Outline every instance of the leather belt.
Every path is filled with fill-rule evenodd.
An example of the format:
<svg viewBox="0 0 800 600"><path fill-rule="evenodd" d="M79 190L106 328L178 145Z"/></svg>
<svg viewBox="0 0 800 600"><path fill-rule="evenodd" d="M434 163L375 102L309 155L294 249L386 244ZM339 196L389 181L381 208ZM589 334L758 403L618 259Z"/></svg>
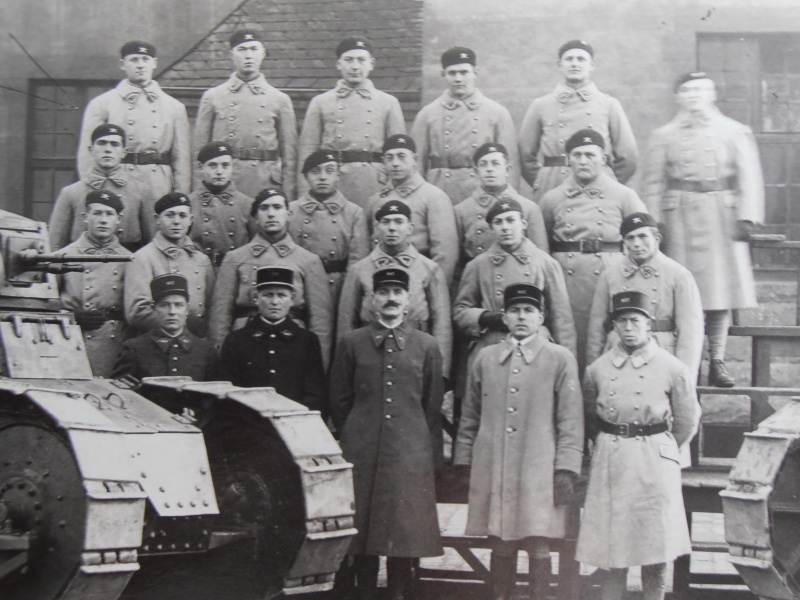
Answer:
<svg viewBox="0 0 800 600"><path fill-rule="evenodd" d="M124 312L121 308L113 307L112 308L100 309L99 311L108 321L115 320L124 320Z"/></svg>
<svg viewBox="0 0 800 600"><path fill-rule="evenodd" d="M557 156L543 156L543 167L560 167L567 166L568 163L566 155L561 155Z"/></svg>
<svg viewBox="0 0 800 600"><path fill-rule="evenodd" d="M622 252L622 242L607 242L599 240L585 239L571 242L567 241L550 241L550 252L578 252L588 254L603 252Z"/></svg>
<svg viewBox="0 0 800 600"><path fill-rule="evenodd" d="M279 151L275 149L270 150L257 148L233 148L233 157L238 159L245 160L270 161L277 161L280 157Z"/></svg>
<svg viewBox="0 0 800 600"><path fill-rule="evenodd" d="M651 332L673 332L675 328L673 319L666 318L662 319L653 319L651 322Z"/></svg>
<svg viewBox="0 0 800 600"><path fill-rule="evenodd" d="M145 152L133 153L135 152L128 152L123 158L121 162L124 164L141 165L171 165L171 153Z"/></svg>
<svg viewBox="0 0 800 600"><path fill-rule="evenodd" d="M346 270L348 262L347 260L336 260L322 259L323 265L326 273L342 273Z"/></svg>
<svg viewBox="0 0 800 600"><path fill-rule="evenodd" d="M461 156L456 156L452 157L429 157L429 168L434 169L446 169L469 168L473 168L473 163L471 157Z"/></svg>
<svg viewBox="0 0 800 600"><path fill-rule="evenodd" d="M333 151L337 157L337 159L340 164L347 163L355 163L359 162L368 163L382 163L383 159L382 153L378 152L355 150L346 150L342 151Z"/></svg>
<svg viewBox="0 0 800 600"><path fill-rule="evenodd" d="M666 188L669 190L684 191L688 192L703 193L731 190L735 188L737 180L733 175L722 179L707 179L696 181L692 180L668 179Z"/></svg>
<svg viewBox="0 0 800 600"><path fill-rule="evenodd" d="M660 422L648 424L624 423L610 423L602 419L598 419L600 430L606 433L625 438L653 435L667 431L669 427L667 422Z"/></svg>

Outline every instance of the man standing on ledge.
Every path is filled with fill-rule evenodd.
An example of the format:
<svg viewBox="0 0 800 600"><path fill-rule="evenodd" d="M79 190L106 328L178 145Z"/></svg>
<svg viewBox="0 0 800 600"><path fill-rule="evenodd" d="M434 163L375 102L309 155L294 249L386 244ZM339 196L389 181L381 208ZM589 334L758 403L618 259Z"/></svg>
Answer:
<svg viewBox="0 0 800 600"><path fill-rule="evenodd" d="M153 198L158 198L172 191L189 192L191 187L191 159L189 123L184 105L164 92L152 78L157 65L156 49L152 44L140 41L130 41L121 48L121 68L127 76L116 87L95 98L87 105L82 122L77 161L81 180L89 178L95 162L90 151L92 134L97 126L107 123L123 127L127 134L127 153L121 161L130 177L149 189Z"/></svg>
<svg viewBox="0 0 800 600"><path fill-rule="evenodd" d="M290 201L295 195L295 174L297 139L297 127L293 105L289 96L270 85L260 70L267 53L259 33L252 29L241 29L230 37L230 53L236 70L227 81L206 91L202 96L195 125L195 147L199 148L214 140L223 141L232 146L236 163L233 177L238 191L253 198L261 190L272 185L282 185Z"/></svg>
<svg viewBox="0 0 800 600"><path fill-rule="evenodd" d="M565 149L566 141L579 129L592 129L603 137L607 159L605 168L623 184L635 173L638 154L636 143L631 126L619 101L600 91L590 78L595 68L594 51L590 44L581 40L571 40L560 47L558 65L564 79L551 93L533 100L525 116L518 136L523 177L533 188L535 201L539 202L544 194L561 183L570 174Z"/></svg>

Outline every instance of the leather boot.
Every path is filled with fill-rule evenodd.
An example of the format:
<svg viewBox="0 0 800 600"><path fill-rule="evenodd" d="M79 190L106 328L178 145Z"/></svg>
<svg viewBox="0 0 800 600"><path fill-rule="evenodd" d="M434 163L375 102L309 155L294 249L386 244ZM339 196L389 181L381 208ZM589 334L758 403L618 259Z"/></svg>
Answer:
<svg viewBox="0 0 800 600"><path fill-rule="evenodd" d="M529 563L529 571L528 580L530 600L546 600L549 595L552 567L550 557L546 558L539 558L531 559Z"/></svg>
<svg viewBox="0 0 800 600"><path fill-rule="evenodd" d="M709 366L708 384L713 387L728 388L734 387L735 383L735 379L728 374L723 360L715 359L711 359Z"/></svg>
<svg viewBox="0 0 800 600"><path fill-rule="evenodd" d="M387 580L388 596L389 600L409 600L412 580L412 563L413 559L409 558L393 557L387 557Z"/></svg>
<svg viewBox="0 0 800 600"><path fill-rule="evenodd" d="M489 582L490 592L488 596L490 600L512 600L516 582L516 570L517 564L516 555L512 556L508 556L496 555L493 551L490 561L490 575Z"/></svg>
<svg viewBox="0 0 800 600"><path fill-rule="evenodd" d="M377 582L379 566L379 557L368 555L354 555L354 565L353 565L356 577L356 582L357 596L359 600L376 600L377 596Z"/></svg>

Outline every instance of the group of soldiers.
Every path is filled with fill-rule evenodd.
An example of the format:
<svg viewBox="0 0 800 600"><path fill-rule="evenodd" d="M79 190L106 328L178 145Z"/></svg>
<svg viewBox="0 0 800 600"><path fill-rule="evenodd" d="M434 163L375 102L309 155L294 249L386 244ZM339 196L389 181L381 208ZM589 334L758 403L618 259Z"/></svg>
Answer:
<svg viewBox="0 0 800 600"><path fill-rule="evenodd" d="M186 109L152 80L157 50L147 42L131 41L120 49L125 80L90 102L84 115L78 159L81 180L61 190L50 221L51 246L64 253L133 255L129 265L90 263L83 272L62 275L62 300L82 327L93 371L98 376L136 379L157 375L188 375L200 380L225 379L242 386L266 386L323 414L339 437L345 457L354 464L357 533L350 551L360 599L374 598L379 556L386 556L391 598L406 598L415 558L440 554L434 474L443 461L440 413L444 391L453 389L458 427L453 453L455 465L471 465L468 534L488 536L492 545L491 598L511 598L518 549L529 551L532 598L545 599L550 571L549 539L562 537L586 449L594 454L577 554L579 560L609 570L603 598L620 598L628 566L642 565L646 598L664 598L666 563L691 550L679 486L682 457L700 418L694 390L707 332L711 385L733 386L723 363L730 310L756 305L747 238L763 215L763 187L757 151L750 130L717 111L714 83L705 73L688 73L674 85L679 114L653 135L645 162L641 196L624 184L637 170L637 145L622 105L593 84L594 49L582 39L568 42L557 51L562 80L552 92L533 101L518 132L507 109L477 90L477 56L469 47L451 47L440 56L446 92L419 112L408 135L398 99L375 88L369 78L377 60L367 37L347 37L335 49L338 84L312 100L299 133L290 97L270 85L260 70L268 52L255 29L241 29L229 38L234 74L202 96L191 143ZM520 176L532 187L532 199L517 192Z"/></svg>

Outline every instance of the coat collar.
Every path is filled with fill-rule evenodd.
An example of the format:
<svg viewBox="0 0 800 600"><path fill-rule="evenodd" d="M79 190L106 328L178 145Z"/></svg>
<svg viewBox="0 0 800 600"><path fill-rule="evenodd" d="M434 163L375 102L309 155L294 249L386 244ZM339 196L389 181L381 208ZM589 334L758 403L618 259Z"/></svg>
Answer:
<svg viewBox="0 0 800 600"><path fill-rule="evenodd" d="M629 354L622 346L620 341L613 351L615 355L612 360L612 364L619 369L623 367L625 363L629 361L634 368L637 369L647 364L657 351L659 347L651 337L645 345Z"/></svg>
<svg viewBox="0 0 800 600"><path fill-rule="evenodd" d="M233 201L232 199L236 191L235 183L232 179L225 188L225 189L218 193L214 193L206 187L204 182L198 189L199 195L203 206L208 206L214 199L218 199L225 204L233 206Z"/></svg>
<svg viewBox="0 0 800 600"><path fill-rule="evenodd" d="M405 198L409 196L418 189L426 182L419 172L414 172L408 179L399 186L385 188L380 194L382 198L385 197L394 191L403 198Z"/></svg>
<svg viewBox="0 0 800 600"><path fill-rule="evenodd" d="M133 84L126 79L120 81L115 89L120 96L130 102L135 103L138 99L140 95L144 94L151 102L155 102L163 92L159 85L155 80L151 80L145 88Z"/></svg>
<svg viewBox="0 0 800 600"><path fill-rule="evenodd" d="M475 192L475 199L482 208L489 208L495 201L506 200L516 200L518 196L517 192L511 185L507 184L503 190L495 194L487 191L480 186Z"/></svg>
<svg viewBox="0 0 800 600"><path fill-rule="evenodd" d="M302 210L308 214L312 214L317 210L326 210L331 214L336 214L342 211L344 207L346 199L339 190L331 196L322 201L318 200L305 193L298 201Z"/></svg>
<svg viewBox="0 0 800 600"><path fill-rule="evenodd" d="M587 102L591 100L594 96L598 94L599 90L594 82L590 82L578 89L575 89L561 82L556 87L553 93L558 101L562 103L565 103L575 98Z"/></svg>
<svg viewBox="0 0 800 600"><path fill-rule="evenodd" d="M229 91L235 93L239 92L242 88L248 88L254 95L266 94L268 89L271 88L262 72L253 80L246 82L242 80L235 74L232 74L227 83Z"/></svg>
<svg viewBox="0 0 800 600"><path fill-rule="evenodd" d="M372 339L375 347L378 348L383 345L387 338L394 339L397 348L402 351L406 345L409 332L409 326L404 322L397 327L390 329L385 326L376 320L369 325Z"/></svg>
<svg viewBox="0 0 800 600"><path fill-rule="evenodd" d="M297 247L291 236L287 233L282 239L274 243L269 242L258 233L248 245L253 256L258 257L271 248L282 258L291 253Z"/></svg>
<svg viewBox="0 0 800 600"><path fill-rule="evenodd" d="M523 242L517 250L511 253L504 250L496 240L486 252L489 260L495 265L501 265L509 256L513 256L516 260L522 264L528 264L533 257L532 247L535 248L535 244L526 238L523 238Z"/></svg>
<svg viewBox="0 0 800 600"><path fill-rule="evenodd" d="M115 185L119 187L123 187L128 184L125 176L125 172L121 165L119 165L107 173L100 171L97 167L93 167L83 180L89 186L95 190L101 190L107 181L111 181Z"/></svg>
<svg viewBox="0 0 800 600"><path fill-rule="evenodd" d="M535 358L544 346L546 339L538 332L527 344L519 345L515 339L509 335L499 343L498 363L503 364L517 351L520 351L526 364L530 364Z"/></svg>
<svg viewBox="0 0 800 600"><path fill-rule="evenodd" d="M627 253L626 256L622 263L622 272L625 278L629 278L638 272L643 278L648 279L653 276L658 277L659 275L657 265L659 261L657 259L661 251L658 251L641 265L636 263Z"/></svg>
<svg viewBox="0 0 800 600"><path fill-rule="evenodd" d="M409 269L420 255L417 249L411 244L403 251L394 256L387 253L379 245L372 250L370 256L376 269L388 268L398 264L407 269Z"/></svg>
<svg viewBox="0 0 800 600"><path fill-rule="evenodd" d="M476 88L473 93L466 98L456 98L451 95L449 91L446 91L440 96L439 101L444 108L448 110L454 110L461 105L465 106L469 110L475 110L480 107L484 100L483 94Z"/></svg>
<svg viewBox="0 0 800 600"><path fill-rule="evenodd" d="M169 336L159 329L155 329L150 332L150 337L161 352L167 352L170 347L173 343L177 343L182 350L187 351L191 348L193 342L190 336L185 329L180 335L174 337Z"/></svg>
<svg viewBox="0 0 800 600"><path fill-rule="evenodd" d="M272 324L268 323L258 315L249 319L245 327L249 335L254 339L258 340L263 338L267 335L274 334L279 338L288 342L296 336L296 330L299 326L289 317L277 324Z"/></svg>
<svg viewBox="0 0 800 600"><path fill-rule="evenodd" d="M199 250L188 236L185 236L177 245L164 237L161 232L157 232L152 241L155 247L163 253L174 259L178 257L180 250L184 250L190 256L200 251Z"/></svg>
<svg viewBox="0 0 800 600"><path fill-rule="evenodd" d="M374 84L368 79L361 83L358 88L353 88L346 84L344 80L342 79L337 81L334 91L340 98L344 98L355 92L355 93L364 98L371 99L375 91Z"/></svg>
<svg viewBox="0 0 800 600"><path fill-rule="evenodd" d="M73 249L79 251L80 253L89 255L104 254L114 255L119 254L129 254L120 244L117 236L113 236L105 245L101 246L97 244L89 237L87 232L83 232L75 242L71 245Z"/></svg>

